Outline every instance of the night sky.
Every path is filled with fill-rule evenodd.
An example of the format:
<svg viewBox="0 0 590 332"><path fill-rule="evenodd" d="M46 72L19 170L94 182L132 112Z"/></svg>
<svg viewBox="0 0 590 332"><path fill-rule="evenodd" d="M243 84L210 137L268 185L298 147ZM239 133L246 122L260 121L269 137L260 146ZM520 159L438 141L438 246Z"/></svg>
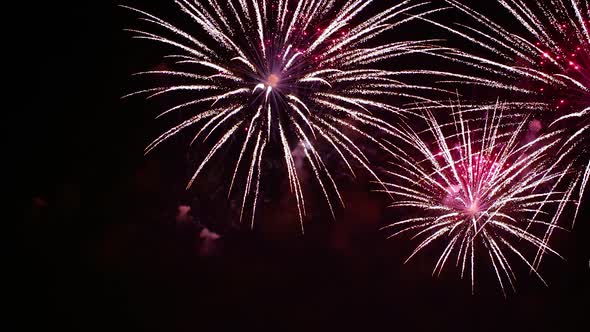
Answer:
<svg viewBox="0 0 590 332"><path fill-rule="evenodd" d="M260 225L253 230L236 227L225 219L233 218L215 195L215 177L193 191L183 190L192 165L183 139L173 140L151 155L143 157L143 149L167 124L153 120L157 106L139 98L121 101L120 97L135 88L131 73L159 67L162 53L156 45L131 40L122 29L134 22L132 15L108 1L31 3L20 23L21 37L16 48L25 64L16 84L22 87L20 102L12 111L19 117L14 126L20 128L9 144L18 144L15 154L21 166L25 218L19 229L18 244L9 250L17 254L15 294L16 324L23 332L37 328L67 331L125 331L276 330L296 329L334 331L338 330L475 331L572 331L588 329L590 274L590 208L587 200L573 232L557 235L552 242L568 261L549 258L540 272L550 284L548 288L524 270L517 277L517 293L503 297L492 275L482 275L473 296L468 280L460 280L455 270L449 269L438 279L431 277L433 261L427 254L403 264L414 243L407 241L387 241L379 228L395 217L384 195L370 191L368 183L345 183L343 193L349 209L338 211L335 222L319 209L307 225L305 236L289 223L281 224L282 211L271 203L261 205ZM190 204L201 223L223 235L216 256L199 257L198 227L179 228L174 222L177 205ZM162 0L129 3L173 14L174 5Z"/></svg>

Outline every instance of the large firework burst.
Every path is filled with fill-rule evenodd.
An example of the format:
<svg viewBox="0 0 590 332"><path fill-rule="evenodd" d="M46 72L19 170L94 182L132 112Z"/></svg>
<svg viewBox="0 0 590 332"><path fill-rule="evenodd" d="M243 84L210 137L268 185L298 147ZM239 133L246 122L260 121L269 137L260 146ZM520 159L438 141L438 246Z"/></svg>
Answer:
<svg viewBox="0 0 590 332"><path fill-rule="evenodd" d="M392 206L405 208L397 211L407 217L386 227L393 232L391 237L414 232L413 238L422 238L408 260L427 247L443 241L442 250L432 274L440 274L448 261L454 260L461 271L461 277L470 270L472 289L475 283L476 261L487 256L504 294L508 283L514 290L515 273L512 266L511 257L524 262L541 280L533 261L526 256L530 249L557 254L538 233L559 228L554 223L563 210L563 202L571 196L572 188L558 192L556 184L566 175L566 171L548 173L548 152L557 144L559 134L555 133L538 136L538 122L524 116L505 115L501 104L490 107L470 108L455 107L452 111L452 120L441 124L430 111L425 111L424 130L416 130L416 122L411 126L404 124L398 133L400 140L391 172L393 182L386 185L397 200Z"/></svg>
<svg viewBox="0 0 590 332"><path fill-rule="evenodd" d="M369 160L355 142L355 138L377 143L373 133L382 130L383 123L374 112L401 113L399 109L384 101L389 98L425 99L416 92L436 90L401 82L396 76L407 76L411 71L390 71L381 69L383 61L418 53L431 52L437 49L428 41L407 41L383 43L375 38L404 23L430 13L422 9L426 4L403 1L371 15L366 14L374 1L358 0L337 1L333 0L268 1L264 0L196 1L179 0L175 2L186 17L194 23L191 29L135 8L125 7L141 15L142 29L128 29L138 38L165 44L179 53L167 57L175 61L176 69L144 72L139 75L164 75L176 79L178 83L142 90L132 94L147 94L151 97L181 93L189 98L162 112L160 117L175 112L190 112L193 116L163 134L147 147L146 153L185 128L198 126L193 142L200 139L202 148L208 151L197 167L188 185L193 183L220 149L232 143L239 144L239 152L229 188L230 194L238 179L244 179L242 215L246 206L252 206L251 217L253 222L262 173L262 164L271 146L282 150L291 189L296 198L300 221L305 213L302 185L291 152L295 146L303 146L308 163L334 215L331 197L337 197L342 202L335 182L327 169L316 145L320 142L333 148L354 175L352 163L360 165L376 176L369 167Z"/></svg>

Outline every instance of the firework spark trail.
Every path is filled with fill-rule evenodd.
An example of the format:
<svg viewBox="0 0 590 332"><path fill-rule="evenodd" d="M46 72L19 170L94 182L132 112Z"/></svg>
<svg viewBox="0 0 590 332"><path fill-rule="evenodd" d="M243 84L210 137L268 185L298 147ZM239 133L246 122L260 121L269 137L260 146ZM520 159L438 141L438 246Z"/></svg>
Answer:
<svg viewBox="0 0 590 332"><path fill-rule="evenodd" d="M192 176L189 186L193 183L218 151L238 139L243 140L232 177L228 195L235 186L239 171L247 166L241 216L249 203L256 204L260 189L262 161L273 144L282 149L291 191L295 194L301 225L305 214L302 186L290 152L297 143L306 146L306 158L332 212L332 199L336 198L342 203L338 188L315 145L321 139L336 150L352 173L351 162L357 162L379 181L357 143L342 130L352 130L355 135L373 142L379 142L372 135L387 128L375 113L398 115L405 111L379 101L385 95L414 100L431 101L422 94L446 90L406 83L398 79L413 73L409 70L397 72L380 69L379 64L399 57L440 52L446 49L434 45L435 40L391 42L365 47L366 42L374 42L376 37L400 25L436 12L441 9L426 10L427 2L402 1L372 15L364 14L375 4L369 0L302 0L298 1L232 0L226 2L175 0L176 4L196 30L186 28L186 22L174 22L135 8L123 6L139 16L143 27L129 30L135 38L162 44L176 52L165 58L175 61L175 70L144 71L137 76L162 76L180 80L177 84L153 87L131 93L127 96L143 94L151 98L180 94L191 97L172 105L158 116L197 110L199 114L161 135L146 149L146 153L183 130L198 124L202 125L192 140L216 140ZM414 75L424 75L417 69ZM252 205L252 220L256 212Z"/></svg>
<svg viewBox="0 0 590 332"><path fill-rule="evenodd" d="M399 151L392 154L395 158L392 170L388 172L395 181L387 184L389 193L395 197L394 207L415 208L417 214L384 227L393 231L391 238L408 232L414 233L413 238L423 238L408 260L436 241L444 241L444 248L434 267L433 274L440 275L452 255L456 255L456 265L460 267L462 278L469 265L472 290L475 286L475 266L480 255L487 255L504 296L508 285L514 290L516 277L509 259L510 255L517 257L545 283L534 265L534 260L526 258L526 247L560 256L547 245L547 240L535 233L539 228L554 229L561 228L545 218L552 216L559 218L563 201L568 199L564 193L556 190L554 185L565 173L553 168L553 172L547 172L548 153L559 141L559 135L554 133L540 136L528 142L522 143L526 125L530 119L525 116L515 119L514 115L505 117L503 105L498 103L493 109L474 113L473 109L456 106L451 111L452 122L439 123L431 110L424 111L425 130L417 130L406 124L398 131Z"/></svg>

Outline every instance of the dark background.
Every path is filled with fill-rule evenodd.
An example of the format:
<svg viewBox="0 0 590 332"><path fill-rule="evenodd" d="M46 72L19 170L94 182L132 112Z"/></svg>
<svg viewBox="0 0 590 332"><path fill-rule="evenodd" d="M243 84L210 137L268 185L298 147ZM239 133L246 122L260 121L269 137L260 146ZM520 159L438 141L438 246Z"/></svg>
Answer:
<svg viewBox="0 0 590 332"><path fill-rule="evenodd" d="M142 149L162 128L142 100L121 101L119 97L134 87L128 75L157 65L161 54L154 45L131 41L122 30L133 18L111 2L89 2L46 2L25 7L18 28L22 36L15 45L24 69L16 84L23 87L17 109L18 131L16 155L21 161L19 184L25 191L25 215L17 245L9 250L16 254L15 284L6 285L16 294L13 306L18 315L11 316L19 330L54 329L66 331L183 331L240 329L255 330L309 329L418 330L587 330L588 289L590 285L588 209L583 208L574 232L556 237L555 246L568 260L548 259L541 272L551 286L545 287L534 277L522 272L517 282L517 293L504 298L491 277L483 275L473 297L468 280L460 280L453 269L437 279L431 277L432 261L425 255L407 264L402 264L412 246L402 241L386 241L379 229L393 214L385 208L387 201L377 193L368 193L363 184L345 186L344 199L354 205L339 213L336 221L314 218L307 227L305 236L280 227L253 230L220 228L224 235L218 256L204 258L197 255L198 229L179 230L173 223L176 205L192 201L192 195L183 191L187 166L183 146L172 144L145 158ZM203 208L202 202L197 217L214 230L216 226L216 207ZM157 1L145 5L154 8Z"/></svg>

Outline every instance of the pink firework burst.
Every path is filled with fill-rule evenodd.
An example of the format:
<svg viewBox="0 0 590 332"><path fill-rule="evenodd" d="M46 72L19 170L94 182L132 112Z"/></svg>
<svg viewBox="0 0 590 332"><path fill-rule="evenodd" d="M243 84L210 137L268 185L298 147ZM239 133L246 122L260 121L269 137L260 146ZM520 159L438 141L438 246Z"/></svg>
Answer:
<svg viewBox="0 0 590 332"><path fill-rule="evenodd" d="M419 239L419 243L407 260L437 242L442 243L442 251L434 267L433 274L440 274L450 261L455 262L463 277L466 273L470 274L472 287L475 288L476 262L487 261L495 273L503 294L508 284L514 289L516 276L511 260L515 259L522 262L542 279L528 254L540 251L557 255L544 238L545 233L559 228L555 224L572 192L572 187L565 192L557 190L557 185L568 172L549 168L547 155L559 141L559 135L555 133L538 136L538 123L525 116L504 115L502 104L498 104L491 110L466 109L459 106L452 108L453 121L440 123L431 111L425 111L424 123L426 130L415 131L416 124L399 129L398 136L400 141L390 173L392 177L388 192L397 199L392 206L404 208L398 211L407 217L384 228L393 232L391 237L411 233L413 239Z"/></svg>

